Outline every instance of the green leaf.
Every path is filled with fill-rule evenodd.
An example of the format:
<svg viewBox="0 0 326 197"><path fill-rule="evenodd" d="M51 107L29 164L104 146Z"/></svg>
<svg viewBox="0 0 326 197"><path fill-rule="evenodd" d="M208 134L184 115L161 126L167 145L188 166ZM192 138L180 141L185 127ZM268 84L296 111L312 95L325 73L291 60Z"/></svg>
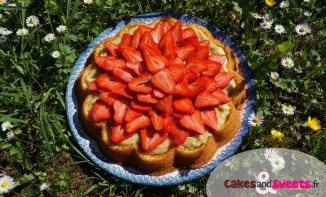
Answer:
<svg viewBox="0 0 326 197"><path fill-rule="evenodd" d="M280 43L282 44L277 45L278 48L281 53L285 53L290 51L295 47L295 43L294 43L289 40L287 41Z"/></svg>
<svg viewBox="0 0 326 197"><path fill-rule="evenodd" d="M20 182L22 184L28 183L35 179L35 176L32 174L25 174L21 177Z"/></svg>

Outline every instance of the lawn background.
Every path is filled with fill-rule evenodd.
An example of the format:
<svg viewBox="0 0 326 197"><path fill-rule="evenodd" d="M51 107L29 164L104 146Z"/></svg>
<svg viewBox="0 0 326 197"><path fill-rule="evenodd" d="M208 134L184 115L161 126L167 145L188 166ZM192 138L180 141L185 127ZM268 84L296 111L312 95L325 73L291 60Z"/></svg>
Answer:
<svg viewBox="0 0 326 197"><path fill-rule="evenodd" d="M249 63L254 79L256 91L256 111L264 114L264 122L259 126L251 128L238 152L263 147L282 147L298 150L313 156L326 163L325 105L325 48L326 44L325 17L326 5L321 1L290 0L290 7L281 9L278 0L274 6L267 6L265 1L257 1L191 0L187 1L167 0L160 1L148 0L123 1L119 0L95 0L91 5L79 0L74 1L68 0L59 1L51 0L36 1L26 0L18 0L15 7L11 7L6 4L0 5L0 26L10 30L14 33L0 39L0 122L9 121L13 124L14 138L10 140L6 138L7 131L0 131L0 175L8 175L14 178L15 186L6 196L131 196L156 196L160 193L164 196L204 196L207 176L193 182L176 186L158 188L134 185L111 176L93 165L80 150L71 133L65 116L65 88L74 62L80 53L93 38L105 29L121 21L140 14L152 12L165 12L185 14L199 18L213 25L230 37L243 53ZM255 19L250 12L256 12L262 15L270 13L275 24L282 24L287 31L279 36L272 28L267 30L260 27L261 19ZM300 37L295 31L295 26L306 22L312 29L311 33ZM307 122L308 116L319 118L322 129L315 131L308 127ZM29 15L35 15L41 20L37 27L27 27L25 21ZM282 57L291 57L294 61L294 68L285 68L280 65ZM292 105L296 112L292 115L283 114L282 105ZM23 37L17 36L16 31L24 26L29 30L29 34ZM52 43L45 42L44 37L49 33L54 33L56 38ZM58 25L66 25L69 30L61 34L55 30ZM60 51L61 55L58 59L51 57L51 53L56 50ZM271 80L271 72L278 72L281 76L276 80ZM42 183L49 183L50 187L41 192L39 188ZM282 138L271 134L272 128L282 133ZM308 11L313 15L305 16L304 11Z"/></svg>

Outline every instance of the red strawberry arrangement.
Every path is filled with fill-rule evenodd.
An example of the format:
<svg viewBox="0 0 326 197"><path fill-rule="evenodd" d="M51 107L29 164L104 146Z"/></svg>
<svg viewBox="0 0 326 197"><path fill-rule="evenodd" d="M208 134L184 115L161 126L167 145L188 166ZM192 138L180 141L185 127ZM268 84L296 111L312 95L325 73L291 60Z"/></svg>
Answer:
<svg viewBox="0 0 326 197"><path fill-rule="evenodd" d="M140 24L133 34L124 33L119 44L107 41L105 47L110 55L95 57L95 63L103 72L89 84L89 90L98 93L99 97L90 110L90 119L95 123L103 121L110 121L112 127L110 140L114 143L118 143L130 137L138 132L140 136L142 150L149 153L169 137L174 144L183 145L189 135L202 135L206 129L216 130L218 123L215 108L231 100L223 90L234 77L231 73L221 71L222 65L226 59L225 55L210 54L210 40L199 40L193 28L189 27L184 28L180 20L173 24L169 21L164 21L156 24L153 28Z"/></svg>

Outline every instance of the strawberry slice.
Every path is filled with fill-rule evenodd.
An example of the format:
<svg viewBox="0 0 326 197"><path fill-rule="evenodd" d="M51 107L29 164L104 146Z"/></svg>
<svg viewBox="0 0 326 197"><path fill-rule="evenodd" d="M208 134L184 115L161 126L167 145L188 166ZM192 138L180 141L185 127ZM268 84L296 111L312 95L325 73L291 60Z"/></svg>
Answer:
<svg viewBox="0 0 326 197"><path fill-rule="evenodd" d="M153 92L154 96L158 98L159 99L161 99L165 97L165 93L159 89L157 88L153 88Z"/></svg>
<svg viewBox="0 0 326 197"><path fill-rule="evenodd" d="M197 59L204 60L208 58L209 52L209 47L207 46L203 46L199 45L196 49L195 54L195 58Z"/></svg>
<svg viewBox="0 0 326 197"><path fill-rule="evenodd" d="M113 117L116 124L122 124L124 120L125 115L127 107L126 103L118 101L116 101L113 105L114 115Z"/></svg>
<svg viewBox="0 0 326 197"><path fill-rule="evenodd" d="M119 44L119 50L121 51L122 55L125 59L127 62L131 63L135 63L143 61L140 51L139 51L134 48L127 45L125 45L121 44L120 46Z"/></svg>
<svg viewBox="0 0 326 197"><path fill-rule="evenodd" d="M153 46L157 46L154 40L153 39L152 34L150 32L146 31L142 36L140 42L141 43L148 44L146 45Z"/></svg>
<svg viewBox="0 0 326 197"><path fill-rule="evenodd" d="M189 84L190 93L189 91L188 96L190 97L194 97L201 93L205 89L206 85L204 84L206 84L206 80L203 78L199 78L197 79L193 82Z"/></svg>
<svg viewBox="0 0 326 197"><path fill-rule="evenodd" d="M150 127L148 127L146 128L141 130L140 132L142 149L147 152L154 150L158 145L162 143L168 138L168 134L167 132L157 131Z"/></svg>
<svg viewBox="0 0 326 197"><path fill-rule="evenodd" d="M138 93L136 94L137 100L140 102L142 102L151 104L155 104L159 101L158 100L153 93L154 92L151 92L146 94Z"/></svg>
<svg viewBox="0 0 326 197"><path fill-rule="evenodd" d="M117 57L119 53L118 45L115 44L110 41L106 41L104 45L106 49L111 53L109 54L115 57Z"/></svg>
<svg viewBox="0 0 326 197"><path fill-rule="evenodd" d="M182 117L185 115L180 113L174 112L173 111L172 116L178 119L182 118Z"/></svg>
<svg viewBox="0 0 326 197"><path fill-rule="evenodd" d="M216 81L212 78L206 76L202 76L201 78L206 80L206 86L204 90L205 91L211 93L215 91L215 90L219 88L216 86Z"/></svg>
<svg viewBox="0 0 326 197"><path fill-rule="evenodd" d="M168 62L167 58L161 55L147 55L144 57L147 68L150 72L154 74L161 70L165 68Z"/></svg>
<svg viewBox="0 0 326 197"><path fill-rule="evenodd" d="M222 65L223 65L226 60L226 56L225 55L213 54L211 55L209 55L208 58L210 60L218 62Z"/></svg>
<svg viewBox="0 0 326 197"><path fill-rule="evenodd" d="M151 74L149 73L142 73L141 75L135 78L128 83L128 86L132 91L142 93L149 93L153 90L152 89L150 82L151 78Z"/></svg>
<svg viewBox="0 0 326 197"><path fill-rule="evenodd" d="M130 105L135 109L142 112L147 112L151 110L151 105L150 105L147 103L142 103L134 100L132 101L131 101Z"/></svg>
<svg viewBox="0 0 326 197"><path fill-rule="evenodd" d="M182 30L183 38L183 39L194 36L197 37L197 36L194 30L193 29L193 28L188 27ZM198 38L197 39L198 41Z"/></svg>
<svg viewBox="0 0 326 197"><path fill-rule="evenodd" d="M169 71L166 69L164 69L158 72L153 76L152 75L151 81L153 85L166 93L170 94L172 93L175 86L175 83L172 78Z"/></svg>
<svg viewBox="0 0 326 197"><path fill-rule="evenodd" d="M184 38L182 42L181 41L180 46L189 46L187 45L194 46L196 48L197 48L199 44L198 37L196 36L192 36L190 37Z"/></svg>
<svg viewBox="0 0 326 197"><path fill-rule="evenodd" d="M165 132L170 132L170 126L173 120L173 117L169 114L165 112L161 112L161 116L163 119L163 126L162 130Z"/></svg>
<svg viewBox="0 0 326 197"><path fill-rule="evenodd" d="M180 125L179 121L173 121L170 126L169 131L170 129L170 133L169 133L171 141L175 144L181 145L184 144L184 143L189 135L189 132L185 128Z"/></svg>
<svg viewBox="0 0 326 197"><path fill-rule="evenodd" d="M182 46L177 49L176 51L179 58L183 61L187 60L188 58L192 56L195 50L195 47L194 47L190 45L185 45L187 46Z"/></svg>
<svg viewBox="0 0 326 197"><path fill-rule="evenodd" d="M95 103L93 105L90 111L90 119L95 123L105 120L107 120L112 117L113 114L112 109L107 103L99 99L97 99Z"/></svg>
<svg viewBox="0 0 326 197"><path fill-rule="evenodd" d="M127 133L124 126L118 124L114 124L112 127L111 134L111 141L114 143L118 143L132 136L134 134L132 133Z"/></svg>
<svg viewBox="0 0 326 197"><path fill-rule="evenodd" d="M163 23L162 21L162 27L164 35L173 25L170 21L164 21Z"/></svg>
<svg viewBox="0 0 326 197"><path fill-rule="evenodd" d="M203 122L203 124L207 126L213 130L213 131L217 130L218 124L218 120L215 109L213 108L206 108L201 111L201 118Z"/></svg>
<svg viewBox="0 0 326 197"><path fill-rule="evenodd" d="M162 116L164 112L156 110L153 110L149 112L150 118L152 125L156 131L162 130L164 122L164 120Z"/></svg>
<svg viewBox="0 0 326 197"><path fill-rule="evenodd" d="M162 53L165 57L167 57L171 54L176 53L175 50L177 49L177 45L175 41L174 36L171 31L168 31L162 38L159 44L159 48L161 49Z"/></svg>
<svg viewBox="0 0 326 197"><path fill-rule="evenodd" d="M179 21L178 21L168 30L171 31L174 36L174 40L178 43L182 41L183 39L182 27L182 23Z"/></svg>
<svg viewBox="0 0 326 197"><path fill-rule="evenodd" d="M209 48L210 44L210 41L208 40L201 40L203 41L199 41L199 45L197 46L204 46L208 48Z"/></svg>
<svg viewBox="0 0 326 197"><path fill-rule="evenodd" d="M214 77L219 71L220 73L221 67L222 66L219 62L208 60L203 60L206 64L208 68L207 70L202 72L201 75L205 76Z"/></svg>
<svg viewBox="0 0 326 197"><path fill-rule="evenodd" d="M128 106L126 111L124 121L127 122L128 122L137 118L143 115L143 112L140 111L133 108L134 107Z"/></svg>
<svg viewBox="0 0 326 197"><path fill-rule="evenodd" d="M221 103L217 96L214 95L210 93L206 92L202 92L196 97L194 106L197 108L210 107L212 106L215 107L219 106Z"/></svg>
<svg viewBox="0 0 326 197"><path fill-rule="evenodd" d="M146 32L151 32L152 30L152 28L145 25L139 25L138 28L141 32L141 34L144 34Z"/></svg>
<svg viewBox="0 0 326 197"><path fill-rule="evenodd" d="M139 76L143 71L144 70L142 64L142 62L132 63L128 63L127 61L126 66L126 67L132 70L135 74Z"/></svg>
<svg viewBox="0 0 326 197"><path fill-rule="evenodd" d="M121 44L128 45L129 46L131 42L132 36L132 35L128 33L124 33L121 39L120 45Z"/></svg>
<svg viewBox="0 0 326 197"><path fill-rule="evenodd" d="M130 69L126 67L122 68L118 67L114 67L112 71L112 74L115 76L128 83L129 82L134 78L132 74L133 71Z"/></svg>
<svg viewBox="0 0 326 197"><path fill-rule="evenodd" d="M187 80L183 78L180 83L177 84L174 89L173 94L174 95L176 95L186 97L189 95L190 91L189 85L187 81L185 81Z"/></svg>
<svg viewBox="0 0 326 197"><path fill-rule="evenodd" d="M124 60L115 58L116 57L110 56L102 56L104 57L99 56L97 58L96 56L95 62L98 66L99 67L106 71L110 72L112 71L114 67L125 67L125 63Z"/></svg>
<svg viewBox="0 0 326 197"><path fill-rule="evenodd" d="M208 70L208 66L206 64L203 60L196 59L192 58L194 59L189 59L186 64L186 67L194 70L198 72L198 73L202 73L204 71Z"/></svg>
<svg viewBox="0 0 326 197"><path fill-rule="evenodd" d="M173 105L173 109L178 113L186 114L190 114L194 113L195 109L191 100L192 99L186 98L180 98L182 99L178 99L174 100Z"/></svg>
<svg viewBox="0 0 326 197"><path fill-rule="evenodd" d="M177 65L184 65L184 61L183 61L179 58L177 53L175 52L170 53L167 57L168 61L168 65L174 65L172 64Z"/></svg>
<svg viewBox="0 0 326 197"><path fill-rule="evenodd" d="M184 77L184 75L188 73L189 71L189 69L185 68L186 67L182 64L173 64L171 65L167 68L170 74L172 79L177 83L181 81Z"/></svg>
<svg viewBox="0 0 326 197"><path fill-rule="evenodd" d="M88 87L90 91L101 92L107 92L107 89L102 88L97 85L96 80L93 81L89 83L89 87Z"/></svg>
<svg viewBox="0 0 326 197"><path fill-rule="evenodd" d="M132 47L135 49L137 49L139 45L141 37L143 33L141 29L139 27L134 33L131 38L130 45Z"/></svg>
<svg viewBox="0 0 326 197"><path fill-rule="evenodd" d="M187 72L184 76L184 79L189 83L199 78L200 77L200 73L199 73L196 71L192 69L188 69L188 74Z"/></svg>
<svg viewBox="0 0 326 197"><path fill-rule="evenodd" d="M119 101L122 102L124 101L124 98L123 98L119 95L115 93L111 92L103 92L99 94L99 98L103 101L110 105L111 106L113 106L115 102Z"/></svg>
<svg viewBox="0 0 326 197"><path fill-rule="evenodd" d="M196 110L192 115L184 115L179 121L182 126L192 131L197 134L203 134L205 131L205 127L201 118L200 112Z"/></svg>
<svg viewBox="0 0 326 197"><path fill-rule="evenodd" d="M220 102L221 104L229 102L231 100L225 92L220 89L216 89L218 90L215 90L212 94L217 97L217 98Z"/></svg>
<svg viewBox="0 0 326 197"><path fill-rule="evenodd" d="M112 89L111 91L116 93L126 98L131 99L134 97L134 93L128 88L127 84L123 84L121 87L121 88Z"/></svg>
<svg viewBox="0 0 326 197"><path fill-rule="evenodd" d="M226 87L234 77L234 75L230 73L226 72L219 72L214 78L216 82L217 87L221 88L222 89Z"/></svg>
<svg viewBox="0 0 326 197"><path fill-rule="evenodd" d="M160 55L161 53L161 51L159 49L156 45L154 46L147 44L143 42L142 41L139 45L140 49L141 50L143 55Z"/></svg>
<svg viewBox="0 0 326 197"><path fill-rule="evenodd" d="M160 40L164 34L163 27L162 23L160 23L156 24L156 25L151 32L151 34L155 43L157 44L161 41Z"/></svg>
<svg viewBox="0 0 326 197"><path fill-rule="evenodd" d="M162 111L166 112L167 114L171 114L173 110L172 105L172 96L170 93L169 95L158 101L158 102L155 106L156 108L161 110Z"/></svg>
<svg viewBox="0 0 326 197"><path fill-rule="evenodd" d="M150 118L144 115L143 115L130 121L125 124L127 125L125 125L127 133L133 133L138 130L146 127L150 125L151 123L150 119L148 119Z"/></svg>
<svg viewBox="0 0 326 197"><path fill-rule="evenodd" d="M101 88L103 88L110 91L116 90L122 88L124 84L121 80L113 76L106 73L104 73L99 76L98 76L96 80L95 80L97 85Z"/></svg>

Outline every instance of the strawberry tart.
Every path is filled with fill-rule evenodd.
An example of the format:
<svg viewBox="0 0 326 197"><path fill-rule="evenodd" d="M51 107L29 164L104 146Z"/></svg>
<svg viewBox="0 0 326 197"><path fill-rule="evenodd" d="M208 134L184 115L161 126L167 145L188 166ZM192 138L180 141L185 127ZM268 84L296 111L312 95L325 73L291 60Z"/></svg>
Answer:
<svg viewBox="0 0 326 197"><path fill-rule="evenodd" d="M79 106L78 111L80 121L86 133L96 140L101 152L112 161L120 165L133 167L146 174L157 176L169 173L178 169L190 169L199 168L210 160L216 152L218 148L230 141L239 129L241 120L239 111L243 105L246 95L246 84L239 71L238 59L231 49L214 38L207 28L197 24L184 24L173 17L162 17L148 24L137 22L129 23L115 35L105 39L96 46L79 76L75 84Z"/></svg>

